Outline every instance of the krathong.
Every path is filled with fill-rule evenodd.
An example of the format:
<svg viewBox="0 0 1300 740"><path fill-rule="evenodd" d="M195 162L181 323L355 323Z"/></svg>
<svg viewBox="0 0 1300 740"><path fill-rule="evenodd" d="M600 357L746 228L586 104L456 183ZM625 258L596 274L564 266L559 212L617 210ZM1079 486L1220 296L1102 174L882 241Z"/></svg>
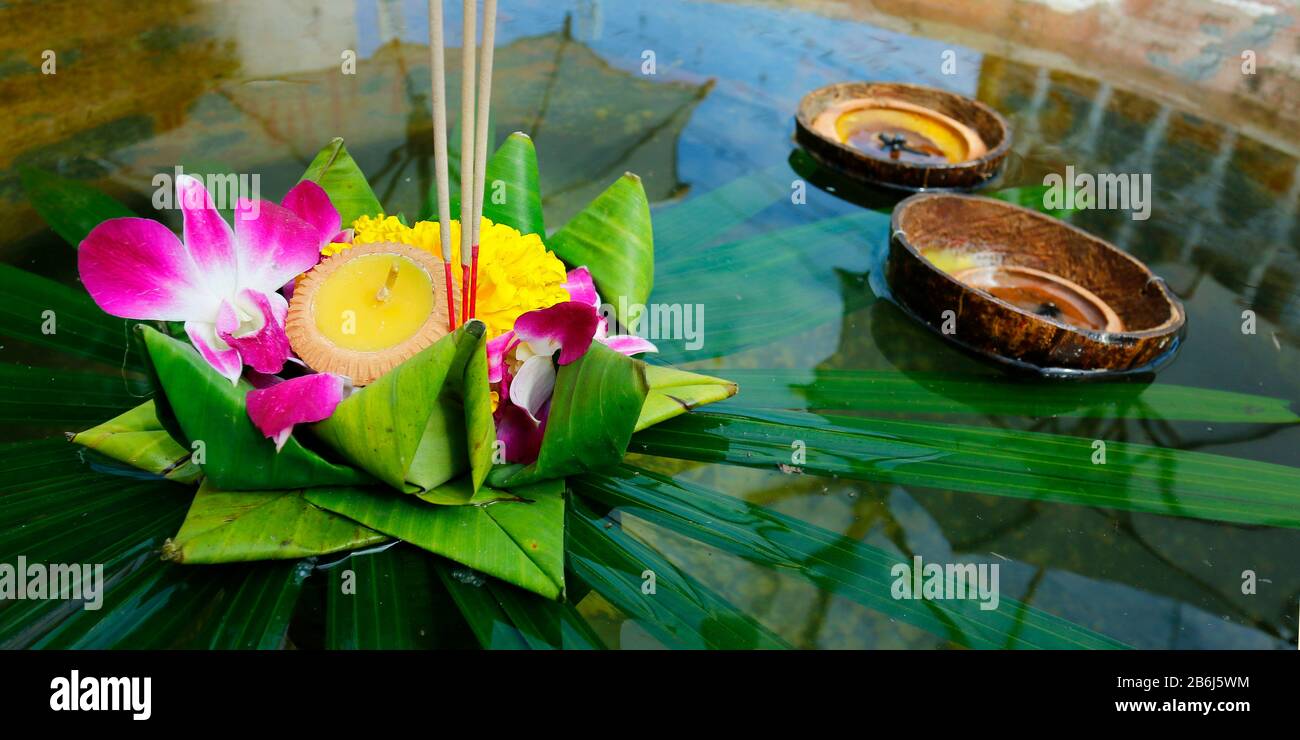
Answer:
<svg viewBox="0 0 1300 740"><path fill-rule="evenodd" d="M655 352L654 343L625 329L602 296L623 295L644 304L651 290L653 254L648 207L638 179L627 174L555 234L545 237L532 142L516 133L489 159L488 177L506 180L512 199L489 206L482 222L477 317L447 330L437 222L420 220L409 225L381 212L363 177L338 139L327 146L281 203L242 203L228 227L197 180L177 183L184 205L182 237L147 219L113 219L96 226L80 247L80 275L95 301L108 313L134 319L158 390L152 401L73 439L155 473L200 484L181 530L164 547L164 557L179 563L214 563L323 555L400 539L554 599L563 595L564 477L620 463L634 431L735 393L728 381L646 363L632 356ZM336 354L385 359L395 346L410 354L374 377L352 377L333 364ZM163 435L172 453L166 460L142 453ZM377 261L349 273L341 268L366 256ZM355 326L341 327L347 310ZM321 293L336 280L335 294Z"/></svg>
<svg viewBox="0 0 1300 740"><path fill-rule="evenodd" d="M158 222L139 218L109 219L93 229L80 246L80 276L95 303L112 315L133 319L155 387L154 399L73 439L159 476L200 486L186 518L162 551L164 559L187 564L299 558L356 550L397 538L552 599L564 597L565 476L619 464L633 432L737 392L734 383L645 362L635 356L656 352L655 344L636 334L635 316L619 315L608 305L645 305L653 284L653 245L648 204L638 177L626 174L558 231L546 236L533 143L525 134L512 134L490 159L480 136L476 189L460 200L462 214L477 230L451 218L444 129L436 131L437 204L424 220L385 213L340 139L326 146L280 203L240 201L229 225L199 181L185 176L176 183L185 221L179 237ZM435 35L435 122L441 106L440 33ZM483 72L490 74L490 35L485 31ZM506 196L483 201L484 181Z"/></svg>

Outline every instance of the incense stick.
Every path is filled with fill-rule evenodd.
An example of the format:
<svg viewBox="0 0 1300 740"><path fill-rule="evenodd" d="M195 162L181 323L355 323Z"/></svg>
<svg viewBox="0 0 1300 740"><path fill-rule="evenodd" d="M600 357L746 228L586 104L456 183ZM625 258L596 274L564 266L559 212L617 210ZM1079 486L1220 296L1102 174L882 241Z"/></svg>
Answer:
<svg viewBox="0 0 1300 740"><path fill-rule="evenodd" d="M470 270L474 230L474 189L475 183L474 166L475 120L474 116L475 76L475 46L477 26L476 18L477 0L463 0L464 17L463 28L461 106L462 110L461 193L460 215L461 227L462 300L462 318L468 317L470 289Z"/></svg>
<svg viewBox="0 0 1300 740"><path fill-rule="evenodd" d="M477 296L478 261L480 242L480 230L483 212L486 185L485 176L488 142L488 129L491 94L497 0L484 0L483 31L479 77L478 107L476 121L477 131L475 145L475 202L473 222L472 255L469 312L469 318L475 317Z"/></svg>
<svg viewBox="0 0 1300 740"><path fill-rule="evenodd" d="M449 331L454 331L456 324L450 226L450 207L445 70L445 46L443 28L443 0L428 0L429 11L432 91L432 105L434 120L435 166L441 249L444 267L449 326Z"/></svg>

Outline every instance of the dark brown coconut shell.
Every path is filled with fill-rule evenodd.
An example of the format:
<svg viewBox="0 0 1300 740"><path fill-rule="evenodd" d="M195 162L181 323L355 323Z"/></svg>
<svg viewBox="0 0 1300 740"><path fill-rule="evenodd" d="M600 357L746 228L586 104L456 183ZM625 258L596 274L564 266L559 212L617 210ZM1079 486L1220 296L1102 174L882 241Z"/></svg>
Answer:
<svg viewBox="0 0 1300 740"><path fill-rule="evenodd" d="M871 82L850 82L830 85L813 91L803 98L796 114L796 141L822 164L855 179L914 190L931 189L966 189L979 186L997 175L1010 148L1011 136L1006 120L990 107L976 100L938 89L910 84ZM964 162L945 164L925 164L872 157L846 144L824 137L813 128L816 117L829 108L849 100L870 97L898 99L934 110L975 129L989 149L983 156Z"/></svg>
<svg viewBox="0 0 1300 740"><path fill-rule="evenodd" d="M1176 350L1186 322L1182 302L1143 263L1102 239L1045 214L991 198L952 194L918 194L901 201L892 212L890 247L884 275L893 296L904 309L950 341L990 358L1050 375L1098 375L1147 369ZM1125 330L1116 332L1084 329L1018 307L959 281L932 264L920 251L939 249L960 253L997 252L1004 263L1050 272L1085 288L1106 303L1122 320ZM943 334L944 311L955 312L954 334Z"/></svg>

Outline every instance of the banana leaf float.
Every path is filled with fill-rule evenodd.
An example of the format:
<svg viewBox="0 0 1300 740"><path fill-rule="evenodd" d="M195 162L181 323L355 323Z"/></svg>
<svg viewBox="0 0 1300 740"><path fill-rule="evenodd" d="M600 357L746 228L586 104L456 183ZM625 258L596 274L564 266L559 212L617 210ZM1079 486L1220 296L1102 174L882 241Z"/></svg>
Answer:
<svg viewBox="0 0 1300 740"><path fill-rule="evenodd" d="M648 202L637 176L625 174L556 233L546 236L534 147L526 135L514 133L489 160L481 237L482 275L474 318L455 324L423 292L437 293L439 223L386 214L341 140L328 143L280 203L239 201L230 226L199 179L183 175L175 185L185 227L179 237L155 220L113 217L94 228L79 248L79 271L90 295L108 314L138 320L135 333L156 392L151 401L72 438L74 442L155 475L199 487L186 519L163 549L163 558L185 565L296 558L355 550L399 539L552 599L564 597L565 477L621 464L633 432L737 393L735 383L639 360L656 348L638 329L637 306L644 306L653 287L654 253ZM369 274L387 275L373 301L349 302L353 332L339 334L325 305ZM464 294L449 274L442 298Z"/></svg>

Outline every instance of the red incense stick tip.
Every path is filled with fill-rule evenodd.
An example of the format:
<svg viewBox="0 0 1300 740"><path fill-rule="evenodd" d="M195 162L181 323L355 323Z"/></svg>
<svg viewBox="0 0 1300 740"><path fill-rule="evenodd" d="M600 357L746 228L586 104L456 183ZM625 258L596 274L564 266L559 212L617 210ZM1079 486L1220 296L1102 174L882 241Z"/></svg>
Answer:
<svg viewBox="0 0 1300 740"><path fill-rule="evenodd" d="M478 267L479 255L479 245L475 243L472 247L470 289L469 318L473 318L476 316L477 300Z"/></svg>
<svg viewBox="0 0 1300 740"><path fill-rule="evenodd" d="M456 317L454 295L454 290L451 266L449 262L444 262L444 268L448 311L449 331L454 331L456 327Z"/></svg>
<svg viewBox="0 0 1300 740"><path fill-rule="evenodd" d="M470 265L464 264L462 267L462 316L468 319L470 316Z"/></svg>

